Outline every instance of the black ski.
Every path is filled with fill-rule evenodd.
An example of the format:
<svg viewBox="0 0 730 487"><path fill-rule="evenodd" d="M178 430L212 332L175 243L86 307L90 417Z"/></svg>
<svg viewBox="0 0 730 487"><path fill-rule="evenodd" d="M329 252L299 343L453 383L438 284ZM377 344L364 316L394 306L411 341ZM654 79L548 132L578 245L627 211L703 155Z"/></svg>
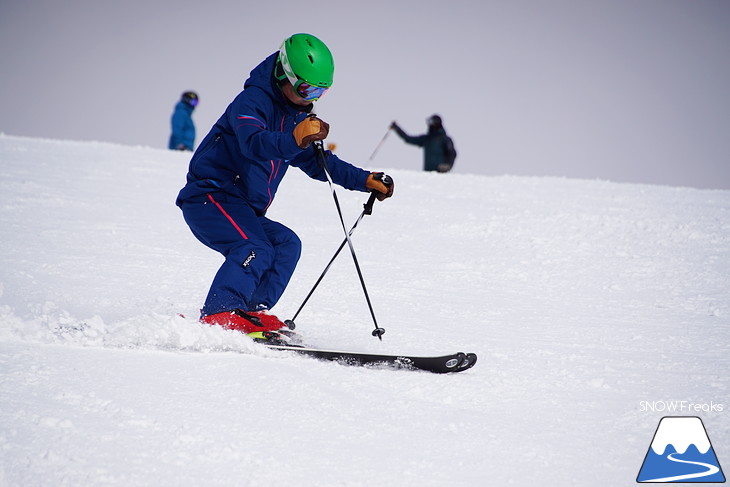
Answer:
<svg viewBox="0 0 730 487"><path fill-rule="evenodd" d="M417 370L438 373L460 372L469 369L475 365L477 358L476 354L471 353L467 354L460 352L442 356L417 357L404 355L395 355L326 350L300 346L263 344L267 347L274 350L289 351L313 357L322 360L334 361L346 365L372 367L383 367L406 370Z"/></svg>

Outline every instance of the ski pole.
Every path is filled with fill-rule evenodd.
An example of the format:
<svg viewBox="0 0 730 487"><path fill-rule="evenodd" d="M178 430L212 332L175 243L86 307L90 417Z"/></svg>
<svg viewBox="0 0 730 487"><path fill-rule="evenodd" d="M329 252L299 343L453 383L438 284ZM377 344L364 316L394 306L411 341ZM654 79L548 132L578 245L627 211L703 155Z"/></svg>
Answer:
<svg viewBox="0 0 730 487"><path fill-rule="evenodd" d="M371 155L369 159L371 161L372 161L375 155L381 147L382 146L391 130L390 126L385 133L385 134Z"/></svg>
<svg viewBox="0 0 730 487"><path fill-rule="evenodd" d="M353 260L369 309L375 328L372 333L373 336L378 337L382 342L382 336L385 332L384 328L379 327L377 321L357 258L353 245L345 225L340 205L335 190L333 181L326 164L326 159L321 140L314 142L314 149L321 161L328 183L330 187L343 231L345 234L345 238L350 249Z"/></svg>
<svg viewBox="0 0 730 487"><path fill-rule="evenodd" d="M287 323L293 324L298 316L316 289L327 273L339 254L347 243L347 239L344 239L322 273L317 280L313 287L308 294L291 320L287 320ZM372 192L368 200L364 205L364 209L347 234L351 236L359 223L365 215L371 215L373 205L376 199L376 193Z"/></svg>

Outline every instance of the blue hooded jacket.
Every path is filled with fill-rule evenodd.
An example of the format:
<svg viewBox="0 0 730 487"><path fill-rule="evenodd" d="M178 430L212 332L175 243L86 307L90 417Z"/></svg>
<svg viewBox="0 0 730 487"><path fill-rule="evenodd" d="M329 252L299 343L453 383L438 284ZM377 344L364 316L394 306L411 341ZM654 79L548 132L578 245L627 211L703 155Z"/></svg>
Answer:
<svg viewBox="0 0 730 487"><path fill-rule="evenodd" d="M192 115L194 108L183 101L179 101L176 105L171 120L172 131L169 141L168 148L172 150L176 150L183 146L188 150L192 151L194 147L194 142L196 133L194 124L192 120Z"/></svg>
<svg viewBox="0 0 730 487"><path fill-rule="evenodd" d="M312 146L304 150L298 146L293 135L294 127L305 118L312 106L297 107L289 102L276 84L273 74L278 52L269 56L251 72L242 92L235 98L201 143L191 159L186 186L179 192L176 205L181 206L185 200L197 200L212 192L223 192L230 196L245 200L260 216L264 215L274 199L277 189L289 166L297 167L314 179L326 182L326 175ZM367 191L365 185L369 172L341 160L326 150L327 166L334 182L350 190Z"/></svg>

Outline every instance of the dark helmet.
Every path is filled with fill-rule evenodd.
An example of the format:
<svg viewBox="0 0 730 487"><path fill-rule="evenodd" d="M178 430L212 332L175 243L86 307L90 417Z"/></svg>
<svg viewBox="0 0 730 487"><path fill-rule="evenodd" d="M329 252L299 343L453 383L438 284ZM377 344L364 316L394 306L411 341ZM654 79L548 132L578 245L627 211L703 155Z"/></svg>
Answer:
<svg viewBox="0 0 730 487"><path fill-rule="evenodd" d="M182 94L181 101L182 101L190 106L194 107L198 104L199 100L198 94L192 91L187 91Z"/></svg>
<svg viewBox="0 0 730 487"><path fill-rule="evenodd" d="M440 116L436 114L433 114L428 120L428 125L433 127L440 128L442 127L442 120Z"/></svg>

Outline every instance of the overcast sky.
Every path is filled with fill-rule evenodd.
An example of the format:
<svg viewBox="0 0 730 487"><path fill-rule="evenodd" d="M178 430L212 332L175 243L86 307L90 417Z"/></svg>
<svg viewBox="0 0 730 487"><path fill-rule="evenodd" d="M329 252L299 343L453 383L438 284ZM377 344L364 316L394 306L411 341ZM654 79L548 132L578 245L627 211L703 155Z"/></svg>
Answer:
<svg viewBox="0 0 730 487"><path fill-rule="evenodd" d="M171 111L184 90L196 90L202 99L194 115L199 142L241 88L251 69L279 46L284 38L296 32L313 32L332 48L336 66L334 87L315 109L331 126L330 138L342 158L368 168L421 168L422 151L390 135L372 162L368 159L394 118L409 134L423 134L428 115L440 113L458 151L455 173L560 176L730 190L730 2L725 0L478 0L470 1L394 0L306 2L142 0L0 0L0 132L12 135L110 142L166 148Z"/></svg>

